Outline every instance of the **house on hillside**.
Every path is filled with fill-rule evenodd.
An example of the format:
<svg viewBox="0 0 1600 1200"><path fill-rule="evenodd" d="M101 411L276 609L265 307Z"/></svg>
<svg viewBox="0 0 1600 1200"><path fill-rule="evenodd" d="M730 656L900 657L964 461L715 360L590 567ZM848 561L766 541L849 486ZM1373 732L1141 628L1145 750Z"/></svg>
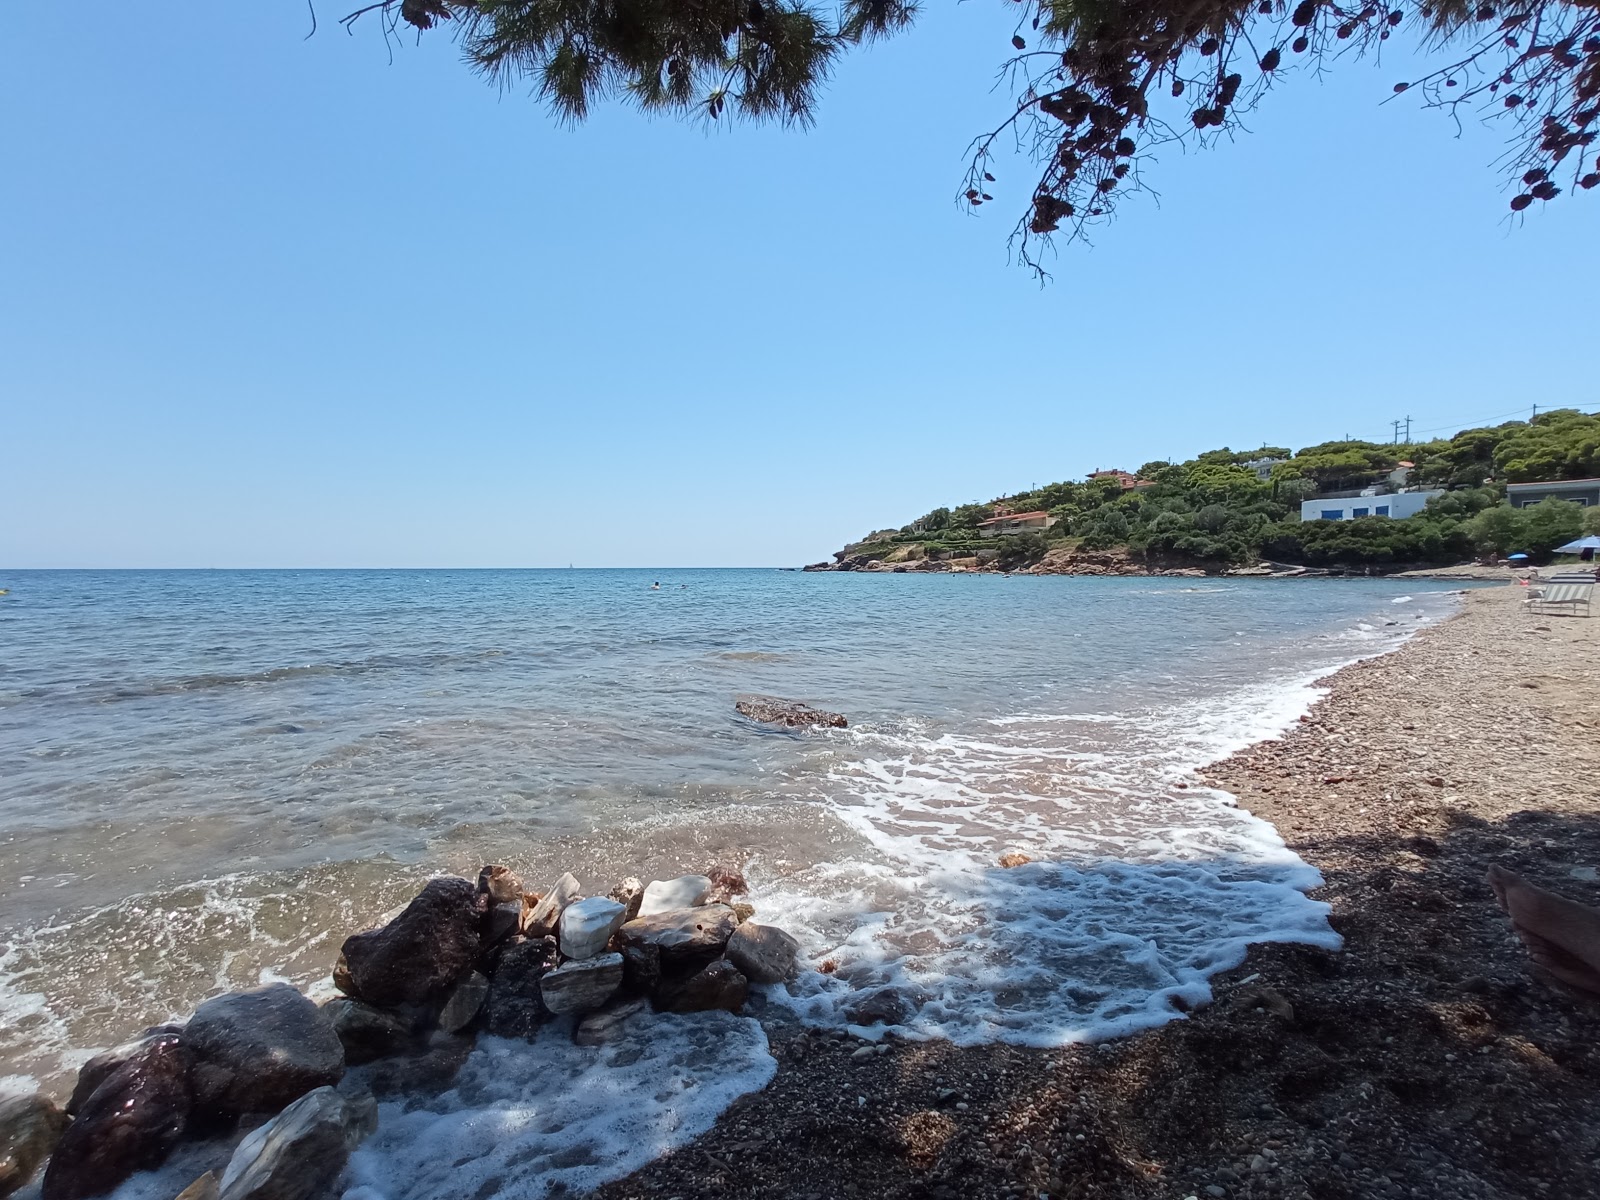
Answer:
<svg viewBox="0 0 1600 1200"><path fill-rule="evenodd" d="M1400 519L1412 517L1421 512L1431 498L1444 494L1443 489L1379 494L1368 488L1367 494L1347 495L1342 497L1326 496L1301 502L1301 520L1350 520L1367 516Z"/></svg>
<svg viewBox="0 0 1600 1200"><path fill-rule="evenodd" d="M1412 471L1416 467L1412 461L1400 460L1388 476L1388 481L1395 489L1400 489L1406 486Z"/></svg>
<svg viewBox="0 0 1600 1200"><path fill-rule="evenodd" d="M1521 508L1536 504L1547 498L1554 498L1571 501L1585 507L1600 506L1600 478L1572 480L1555 480L1542 482L1512 483L1507 485L1507 499L1512 507Z"/></svg>
<svg viewBox="0 0 1600 1200"><path fill-rule="evenodd" d="M1153 482L1139 479L1131 473L1116 469L1096 470L1087 477L1090 481L1101 478L1113 478L1117 480L1122 490L1142 489L1155 486Z"/></svg>
<svg viewBox="0 0 1600 1200"><path fill-rule="evenodd" d="M1058 519L1046 511L1040 510L1023 513L1010 513L994 517L979 523L977 527L982 537L994 537L1006 534L1029 532L1042 532L1055 524Z"/></svg>
<svg viewBox="0 0 1600 1200"><path fill-rule="evenodd" d="M1270 482L1273 467L1288 460L1284 458L1273 457L1267 456L1244 462L1240 465L1246 470L1252 471L1261 482Z"/></svg>

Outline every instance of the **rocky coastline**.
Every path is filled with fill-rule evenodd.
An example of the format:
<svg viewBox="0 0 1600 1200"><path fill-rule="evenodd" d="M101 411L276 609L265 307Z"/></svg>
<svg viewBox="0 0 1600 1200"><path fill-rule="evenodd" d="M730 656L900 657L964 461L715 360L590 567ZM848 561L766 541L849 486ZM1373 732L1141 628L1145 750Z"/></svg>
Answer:
<svg viewBox="0 0 1600 1200"><path fill-rule="evenodd" d="M1104 576L1202 578L1208 577L1305 579L1362 577L1366 576L1504 581L1515 574L1505 566L1466 564L1450 568L1422 567L1398 562L1381 568L1320 568L1264 561L1245 566L1148 559L1122 551L1051 550L1039 561L1024 565L1002 565L995 550L965 557L922 557L895 561L852 553L848 550L837 553L834 561L809 564L800 569L808 573L831 572Z"/></svg>

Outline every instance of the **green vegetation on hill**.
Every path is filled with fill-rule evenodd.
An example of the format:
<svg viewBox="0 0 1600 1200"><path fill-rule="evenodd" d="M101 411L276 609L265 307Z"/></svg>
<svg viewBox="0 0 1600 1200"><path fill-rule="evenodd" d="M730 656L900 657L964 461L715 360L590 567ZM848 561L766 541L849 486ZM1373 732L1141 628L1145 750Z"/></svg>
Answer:
<svg viewBox="0 0 1600 1200"><path fill-rule="evenodd" d="M1182 463L1148 462L1136 474L1149 485L1125 491L1114 477L1054 483L990 503L938 508L899 530L879 531L842 553L847 556L892 561L989 555L1006 568L1029 565L1057 547L1096 551L1122 550L1151 561L1225 565L1265 559L1307 565L1356 567L1457 562L1478 556L1523 552L1544 560L1555 547L1585 532L1600 532L1600 511L1554 499L1525 510L1512 509L1504 500L1505 482L1600 477L1600 416L1558 409L1533 419L1462 431L1449 439L1405 446L1361 441L1326 442L1296 452L1273 446L1243 453L1219 448ZM1314 496L1369 487L1393 490L1388 480L1402 459L1415 463L1407 484L1446 490L1415 517L1300 522L1299 504ZM1002 504L1007 512L1047 511L1058 520L1048 530L988 539L977 528ZM1265 481L1243 463L1279 458Z"/></svg>

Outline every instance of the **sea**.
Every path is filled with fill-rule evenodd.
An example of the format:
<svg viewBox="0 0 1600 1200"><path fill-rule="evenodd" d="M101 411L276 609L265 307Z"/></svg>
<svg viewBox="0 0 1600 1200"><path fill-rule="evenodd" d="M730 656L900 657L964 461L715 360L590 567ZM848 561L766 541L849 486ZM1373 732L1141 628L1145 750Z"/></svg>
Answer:
<svg viewBox="0 0 1600 1200"><path fill-rule="evenodd" d="M428 877L504 862L538 891L569 870L595 895L624 877L661 878L727 864L746 872L758 919L788 928L804 947L801 976L756 998L766 1016L641 1017L637 1044L583 1049L557 1030L535 1047L485 1037L446 1096L384 1104L379 1132L356 1153L346 1177L347 1200L422 1200L467 1194L532 1200L613 1178L703 1131L736 1096L766 1084L775 1069L761 1022L780 1018L869 1036L1050 1046L1106 1040L1181 1018L1254 943L1284 940L1337 948L1311 868L1271 828L1195 777L1202 765L1289 727L1318 696L1316 680L1343 664L1384 652L1456 608L1460 586L1446 581L1055 577L665 569L396 571L9 571L0 598L0 1091L64 1091L86 1057L225 990L285 979L322 998L341 940L404 903ZM770 729L734 712L741 692L801 700L848 716L845 729ZM230 1148L203 1144L123 1186L118 1200L165 1200ZM868 997L893 1024L856 1025Z"/></svg>

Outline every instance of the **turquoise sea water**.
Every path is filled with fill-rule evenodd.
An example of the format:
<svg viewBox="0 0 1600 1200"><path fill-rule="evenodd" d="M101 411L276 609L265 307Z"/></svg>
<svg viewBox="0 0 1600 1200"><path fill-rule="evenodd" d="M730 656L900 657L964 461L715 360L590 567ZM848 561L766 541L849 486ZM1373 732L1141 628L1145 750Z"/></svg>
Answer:
<svg viewBox="0 0 1600 1200"><path fill-rule="evenodd" d="M1308 704L1318 673L1387 646L1451 608L1445 583L820 574L746 571L9 572L0 610L0 1079L55 1086L84 1054L223 988L280 976L308 985L325 976L342 936L400 901L429 873L509 861L536 887L570 868L590 887L732 861L747 868L760 915L800 934L810 963L838 963L772 998L811 1021L841 1023L849 999L893 987L908 1035L1048 1043L1113 1034L1171 1018L1173 997L1203 997L1206 977L1262 937L1333 942L1320 907L1301 893L1316 877L1262 824L1189 780L1194 767L1285 726ZM850 729L792 734L758 727L733 713L733 696L747 690L801 699L848 714ZM996 859L1010 849L1035 861L1005 872Z"/></svg>

